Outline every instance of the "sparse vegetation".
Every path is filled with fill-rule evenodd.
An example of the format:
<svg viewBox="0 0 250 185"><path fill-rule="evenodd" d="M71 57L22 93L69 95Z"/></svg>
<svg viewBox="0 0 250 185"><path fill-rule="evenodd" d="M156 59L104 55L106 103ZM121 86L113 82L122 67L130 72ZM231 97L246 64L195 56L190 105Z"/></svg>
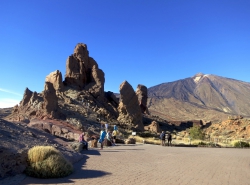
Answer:
<svg viewBox="0 0 250 185"><path fill-rule="evenodd" d="M139 133L138 132L138 136L145 138L152 137L156 137L157 134L147 131Z"/></svg>
<svg viewBox="0 0 250 185"><path fill-rule="evenodd" d="M241 141L237 141L233 143L233 146L238 148L249 147L250 147L249 143L247 142Z"/></svg>
<svg viewBox="0 0 250 185"><path fill-rule="evenodd" d="M201 141L197 144L203 146L205 145L206 147L207 143L205 142Z"/></svg>
<svg viewBox="0 0 250 185"><path fill-rule="evenodd" d="M193 128L192 126L189 130L190 136L192 139L199 139L203 140L205 136L205 135L200 128L201 127L195 126Z"/></svg>
<svg viewBox="0 0 250 185"><path fill-rule="evenodd" d="M51 146L35 146L28 151L28 162L29 164L25 171L27 175L39 178L54 178L67 176L73 172L73 167L71 163L64 158L64 157L58 150Z"/></svg>
<svg viewBox="0 0 250 185"><path fill-rule="evenodd" d="M153 137L145 138L138 136L131 136L128 138L133 138L137 141L136 142L148 144L153 144L160 145L161 142L160 139Z"/></svg>

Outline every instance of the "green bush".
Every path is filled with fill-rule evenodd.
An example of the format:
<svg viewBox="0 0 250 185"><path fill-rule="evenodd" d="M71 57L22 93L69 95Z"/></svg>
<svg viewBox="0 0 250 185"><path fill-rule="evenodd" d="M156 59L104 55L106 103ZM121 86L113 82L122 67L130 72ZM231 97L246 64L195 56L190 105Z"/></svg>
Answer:
<svg viewBox="0 0 250 185"><path fill-rule="evenodd" d="M197 144L200 145L204 145L202 146L207 145L209 145L205 142L201 141Z"/></svg>
<svg viewBox="0 0 250 185"><path fill-rule="evenodd" d="M35 146L28 151L28 166L25 171L27 175L34 177L41 178L51 178L64 177L72 173L73 171L73 167L71 163L67 160L64 157L58 150L51 146Z"/></svg>
<svg viewBox="0 0 250 185"><path fill-rule="evenodd" d="M234 147L240 148L243 147L250 147L249 143L241 141L238 141L234 143Z"/></svg>
<svg viewBox="0 0 250 185"><path fill-rule="evenodd" d="M190 135L191 139L198 139L203 140L205 136L205 135L200 128L201 127L195 126L193 128L192 126L189 130Z"/></svg>

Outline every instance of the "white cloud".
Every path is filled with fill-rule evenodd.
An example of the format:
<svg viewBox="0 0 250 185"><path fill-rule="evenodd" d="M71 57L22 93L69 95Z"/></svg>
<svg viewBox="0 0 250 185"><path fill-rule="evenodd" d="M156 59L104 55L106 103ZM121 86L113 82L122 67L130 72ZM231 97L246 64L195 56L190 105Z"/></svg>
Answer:
<svg viewBox="0 0 250 185"><path fill-rule="evenodd" d="M0 91L12 94L20 96L23 96L21 94L14 92L13 92L9 90L0 88Z"/></svg>
<svg viewBox="0 0 250 185"><path fill-rule="evenodd" d="M9 99L5 98L6 99L0 99L0 108L7 108L12 107L18 104L19 104L20 100L13 99Z"/></svg>

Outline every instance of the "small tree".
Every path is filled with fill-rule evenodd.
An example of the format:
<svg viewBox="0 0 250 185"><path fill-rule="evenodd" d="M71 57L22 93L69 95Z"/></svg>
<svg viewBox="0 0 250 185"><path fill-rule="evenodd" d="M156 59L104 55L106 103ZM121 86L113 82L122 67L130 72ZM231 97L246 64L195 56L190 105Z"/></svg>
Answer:
<svg viewBox="0 0 250 185"><path fill-rule="evenodd" d="M189 129L190 137L193 139L199 139L203 140L205 136L205 134L204 134L199 126L194 126Z"/></svg>

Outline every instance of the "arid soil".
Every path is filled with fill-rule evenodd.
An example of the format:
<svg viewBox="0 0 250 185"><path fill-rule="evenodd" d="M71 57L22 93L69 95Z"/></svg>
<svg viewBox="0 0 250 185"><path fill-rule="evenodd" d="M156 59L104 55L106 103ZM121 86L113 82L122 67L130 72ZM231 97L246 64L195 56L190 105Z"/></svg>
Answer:
<svg viewBox="0 0 250 185"><path fill-rule="evenodd" d="M69 161L73 163L80 160L83 156L83 154L77 152L72 149L71 146L72 143L62 139L54 136L44 131L34 128L28 127L27 123L19 122L10 122L5 120L4 117L8 115L11 111L11 109L0 109L0 162L1 166L0 175L0 179L9 175L14 175L22 172L25 168L26 162L25 153L27 153L27 150L35 146L53 146L63 153L63 154Z"/></svg>

